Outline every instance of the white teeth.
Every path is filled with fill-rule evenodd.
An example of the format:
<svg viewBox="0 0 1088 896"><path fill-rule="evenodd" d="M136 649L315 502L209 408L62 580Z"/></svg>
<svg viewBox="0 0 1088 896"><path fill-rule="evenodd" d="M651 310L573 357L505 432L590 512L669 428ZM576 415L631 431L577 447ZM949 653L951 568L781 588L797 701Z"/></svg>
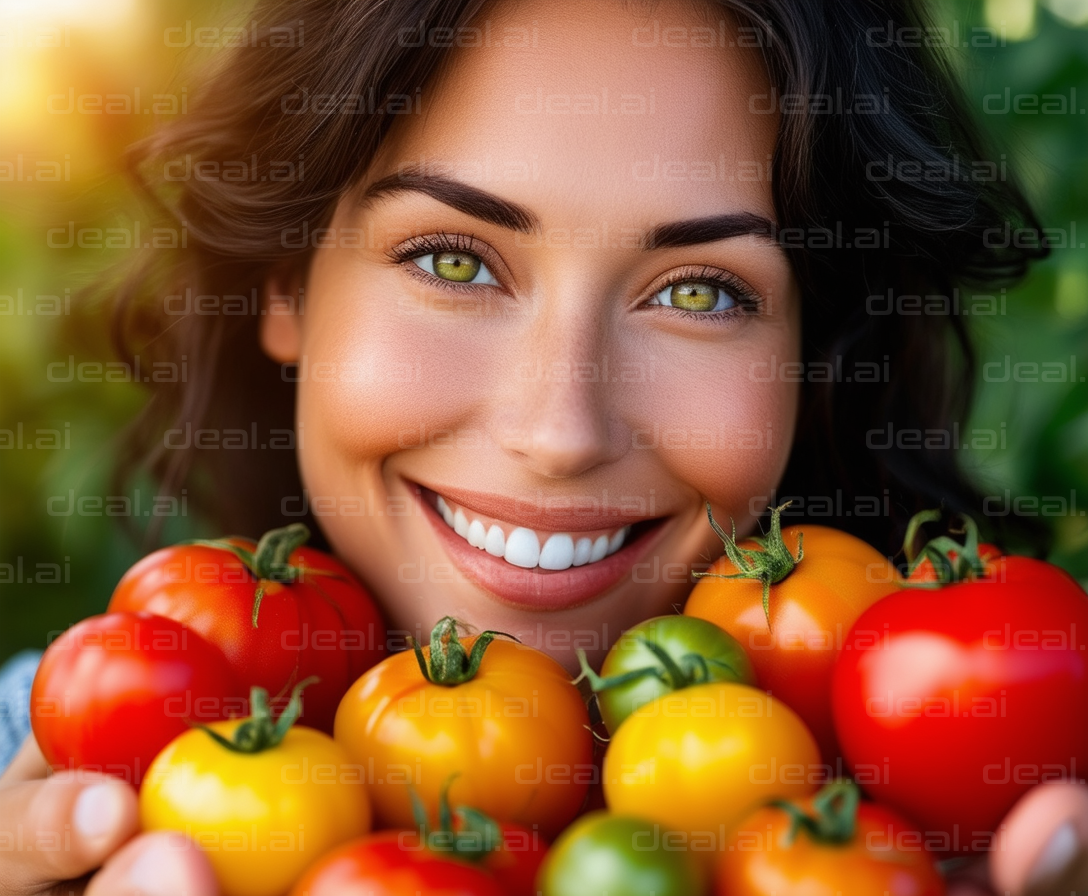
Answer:
<svg viewBox="0 0 1088 896"><path fill-rule="evenodd" d="M542 569L557 570L563 570L568 568L573 564L574 550L574 543L570 535L563 533L555 533L548 538L540 552L538 564Z"/></svg>
<svg viewBox="0 0 1088 896"><path fill-rule="evenodd" d="M608 543L607 554L610 555L619 549L623 543L630 528L629 526L625 526L611 537Z"/></svg>
<svg viewBox="0 0 1088 896"><path fill-rule="evenodd" d="M601 534L595 540L585 536L576 539L571 534L558 532L550 535L542 547L535 531L525 527L517 527L507 536L499 525L493 524L487 529L481 520L469 518L462 508L453 510L448 501L438 494L435 507L447 524L471 545L512 564L526 569L537 567L548 570L562 570L598 561L618 550L624 543L631 529L629 524L610 536Z"/></svg>
<svg viewBox="0 0 1088 896"><path fill-rule="evenodd" d="M579 566L583 565L589 561L591 554L593 545L593 541L587 537L582 537L575 543L572 564L574 566Z"/></svg>
<svg viewBox="0 0 1088 896"><path fill-rule="evenodd" d="M538 538L533 530L523 527L518 527L513 530L506 542L504 557L506 561L514 565L525 568L532 568L537 566L540 555L540 547Z"/></svg>
<svg viewBox="0 0 1088 896"><path fill-rule="evenodd" d="M453 517L453 524L455 532L462 537L467 537L469 525L467 517L459 507Z"/></svg>
<svg viewBox="0 0 1088 896"><path fill-rule="evenodd" d="M486 533L483 524L478 520L474 519L469 526L466 537L469 543L473 546L480 549L484 549L486 542Z"/></svg>
<svg viewBox="0 0 1088 896"><path fill-rule="evenodd" d="M501 528L497 525L493 524L487 532L486 539L484 547L489 554L498 557L504 557L505 551L505 537Z"/></svg>
<svg viewBox="0 0 1088 896"><path fill-rule="evenodd" d="M602 559L607 554L609 542L609 538L604 535L600 535L593 543L590 555L590 562L596 562Z"/></svg>

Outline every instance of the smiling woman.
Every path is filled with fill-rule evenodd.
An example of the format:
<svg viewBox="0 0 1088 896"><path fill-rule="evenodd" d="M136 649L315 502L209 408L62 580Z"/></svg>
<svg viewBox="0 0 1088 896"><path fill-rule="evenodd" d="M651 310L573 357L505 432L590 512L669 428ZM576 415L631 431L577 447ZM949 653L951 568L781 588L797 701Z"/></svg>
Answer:
<svg viewBox="0 0 1088 896"><path fill-rule="evenodd" d="M117 463L122 476L144 461L169 495L184 489L224 530L258 533L302 514L374 594L394 631L420 640L442 616L509 633L576 670L580 648L596 666L623 629L681 607L697 571L722 551L705 511L749 533L775 495L795 497L789 523L828 516L890 555L914 511L939 504L968 513L981 503L951 450L873 434L949 432L959 425L970 397L974 358L959 315L873 314L872 298L952 294L956 285L1010 281L1048 249L1014 180L916 178L906 162L947 170L952 159L988 160L941 57L928 48L872 41L873 31L924 28L926 16L912 0L661 0L653 2L265 0L252 16L260 33L221 56L187 111L132 152L132 173L167 223L184 226L186 244L145 251L117 296L113 331L122 354L152 363L187 359L189 380L160 383ZM210 450L198 439L176 449L163 432L295 432L287 450ZM1027 238L995 245L987 236L1011 226ZM173 311L178 296L197 296L190 314ZM224 310L236 297L254 296L237 315ZM300 38L286 48L273 37L287 30Z"/></svg>
<svg viewBox="0 0 1088 896"><path fill-rule="evenodd" d="M703 515L704 501L748 531L775 494L794 497L794 520L819 515L834 495L836 523L892 553L911 512L943 501L955 511L978 505L951 452L873 448L873 431L948 431L967 405L973 360L959 316L871 316L866 297L892 292L952 294L953 284L1013 277L1046 248L988 248L985 231L1008 219L1031 232L1035 220L1012 182L866 177L870 161L985 157L937 57L871 47L865 25L923 21L912 3L886 12L843 2L830 22L804 3L723 4L678 0L638 6L432 2L415 11L397 5L317 6L299 1L269 5L269 29L307 16L307 40L270 71L255 44L235 51L182 118L141 147L134 157L147 189L187 225L194 248L151 259L120 296L116 334L130 347L135 333L162 333L140 350L188 355L194 381L162 385L118 469L147 454L166 491L212 483L203 500L226 529L259 531L302 506L332 546L378 594L394 627L419 634L447 612L520 634L574 667L576 646L598 659L619 630L684 601L689 571L721 550ZM289 452L162 450L162 427L231 428L255 420L259 429L297 429L300 483ZM221 165L258 147L254 170L301 158L297 178L193 179L166 193L151 172L179 158ZM260 314L162 316L153 295L161 282L199 294L265 293ZM817 103L764 103L765 97L844 94L857 114L824 114Z"/></svg>
<svg viewBox="0 0 1088 896"><path fill-rule="evenodd" d="M1032 234L1035 221L1012 181L866 176L874 159L894 173L911 164L986 157L938 57L927 51L896 53L865 40L867 28L925 24L915 5L838 4L828 15L803 3L669 3L589 9L454 2L345 6L296 2L270 4L261 19L271 31L305 18L307 39L267 67L257 41L230 54L189 113L137 150L133 163L168 215L184 221L194 245L184 251L151 253L120 296L115 333L127 351L188 357L193 378L160 386L117 468L147 457L167 493L187 487L227 530L259 531L300 507L381 593L409 578L467 600L490 555L518 529L532 530L547 565L572 540L568 584L589 536L613 535L600 516L618 506L646 531L627 586L659 557L656 596L631 601L622 589L599 610L616 625L681 600L688 577L660 571L710 559L716 546L698 511L703 495L748 528L775 495L794 497L793 520L828 517L891 553L912 511L941 501L965 511L979 503L950 450L912 450L904 439L875 451L872 432L947 432L968 406L973 357L958 315L872 315L869 296L953 293L954 284L1012 278L1045 249L1035 240L989 249L984 232L1007 221ZM259 431L298 429L302 483L290 452L164 450L161 429L196 426L218 431L256 423ZM438 548L425 504L403 503L423 488L449 499L460 488L472 571ZM154 295L167 291L228 297L264 285L261 313L164 315ZM154 173L181 159L224 166L244 157L264 176L165 183ZM590 529L530 524L556 502L598 514ZM387 608L408 629L437 615L426 598L388 596ZM849 116L785 98L845 94L858 112ZM479 493L521 500L519 512L488 520ZM555 577L498 568L530 590ZM300 160L295 178L271 176L280 159Z"/></svg>
<svg viewBox="0 0 1088 896"><path fill-rule="evenodd" d="M624 54L635 21L619 7L610 14L539 4L491 9L493 25L514 29L529 16L539 30L533 46L453 53L425 93L421 113L397 120L362 179L342 196L328 224L333 243L315 249L305 276L305 311L274 309L261 320L261 345L280 363L321 363L338 376L298 384L296 417L309 437L298 453L304 484L313 495L368 494L376 507L410 506L404 515L330 516L319 521L328 540L380 595L393 627L414 632L447 613L536 642L576 669L576 646L599 658L617 632L681 602L690 584L685 574L650 583L637 575L657 558L688 567L711 555L715 538L704 522L706 498L724 515L750 521L749 499L776 486L788 457L797 405L796 384L754 382L749 367L770 356L800 359L798 288L786 255L773 236L774 205L769 181L635 182L630 173L638 160L675 151L677 133L692 157L710 157L726 145L737 159L765 158L774 151L775 118L750 119L747 97L766 86L756 51L654 47ZM653 90L659 107L652 119L602 110L567 118L511 113L520 97L544 82L550 95ZM697 450L681 444L640 447L636 437L654 426L691 433L712 409L726 433L722 444ZM639 381L550 375L524 381L515 371L522 360L537 359L545 370L601 366L646 372ZM411 384L363 384L342 373L363 357L380 372L419 362L419 375ZM472 448L428 442L422 449L399 450L402 433L420 428L476 437ZM530 146L539 159L537 177L482 179L472 169L485 157L497 171L514 171ZM672 28L688 24L692 9L675 2L656 11ZM336 244L336 234L366 228L367 244L350 250ZM404 564L422 559L422 581L404 582ZM283 274L274 274L268 292L291 292ZM568 64L598 55L592 74ZM770 435L743 445L752 432Z"/></svg>

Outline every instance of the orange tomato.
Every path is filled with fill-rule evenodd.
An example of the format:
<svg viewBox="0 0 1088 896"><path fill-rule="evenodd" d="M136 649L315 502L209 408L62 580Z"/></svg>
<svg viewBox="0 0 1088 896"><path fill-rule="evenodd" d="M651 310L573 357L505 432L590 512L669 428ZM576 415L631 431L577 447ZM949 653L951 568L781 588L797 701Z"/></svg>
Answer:
<svg viewBox="0 0 1088 896"><path fill-rule="evenodd" d="M810 525L779 528L780 507L773 512L771 534L759 539L749 539L726 548L743 563L759 564L770 551L785 576L769 584L766 614L764 608L764 585L756 578L721 578L742 571L728 554L718 559L690 593L683 613L716 623L740 642L749 655L761 687L796 711L816 738L825 761L832 764L839 754L832 721L830 695L833 666L847 633L860 614L883 597L899 589L901 581L889 560L859 538L829 527ZM724 541L732 540L715 525Z"/></svg>
<svg viewBox="0 0 1088 896"><path fill-rule="evenodd" d="M895 813L877 804L858 802L852 783L840 781L828 786L822 793L797 803L789 810L775 804L757 810L737 827L727 848L720 853L714 892L719 896L854 896L944 896L945 886L934 864L934 855L926 848L923 834ZM829 819L820 810L821 803L827 808L831 794L836 793L852 801L837 810L840 817Z"/></svg>
<svg viewBox="0 0 1088 896"><path fill-rule="evenodd" d="M338 706L333 734L366 770L369 792L380 827L412 828L414 823L409 784L417 792L430 816L436 815L443 786L453 776L448 797L452 805L469 805L502 822L538 827L544 837L553 837L577 814L596 775L587 707L565 669L548 655L517 643L492 639L492 632L458 642L453 620L448 616L437 624L430 648L401 652L376 665L353 684ZM475 671L468 671L474 645L486 637L486 647Z"/></svg>

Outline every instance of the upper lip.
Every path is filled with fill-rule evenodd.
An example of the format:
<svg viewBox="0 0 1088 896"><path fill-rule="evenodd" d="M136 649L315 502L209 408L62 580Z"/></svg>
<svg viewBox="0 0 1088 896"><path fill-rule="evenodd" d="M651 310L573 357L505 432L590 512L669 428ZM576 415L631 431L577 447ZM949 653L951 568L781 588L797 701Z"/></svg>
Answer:
<svg viewBox="0 0 1088 896"><path fill-rule="evenodd" d="M512 496L472 491L451 486L429 486L420 484L425 488L480 514L509 522L515 525L542 531L569 532L597 530L612 527L617 528L640 521L664 516L659 513L640 513L608 501L607 494L549 495L539 492L533 496ZM625 502L630 505L633 499L627 498Z"/></svg>

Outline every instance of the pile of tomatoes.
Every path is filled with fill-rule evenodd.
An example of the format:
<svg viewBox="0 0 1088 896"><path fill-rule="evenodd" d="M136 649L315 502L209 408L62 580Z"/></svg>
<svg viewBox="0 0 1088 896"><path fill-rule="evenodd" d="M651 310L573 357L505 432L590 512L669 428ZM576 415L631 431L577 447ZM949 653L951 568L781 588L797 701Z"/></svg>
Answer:
<svg viewBox="0 0 1088 896"><path fill-rule="evenodd" d="M740 542L717 526L726 554L699 579L681 615L652 618L621 634L597 673L586 663L575 681L555 660L497 631L466 635L451 616L438 621L428 642L388 656L382 619L363 587L333 557L303 546L308 532L298 524L268 533L257 543L235 538L178 545L149 555L122 577L105 615L79 622L48 647L32 689L32 721L38 743L51 766L103 770L138 786L142 827L183 831L206 852L225 896L342 896L414 893L531 896L633 896L637 894L943 894L937 860L988 849L1004 814L1033 785L1052 778L1077 778L1088 765L1088 716L1066 709L1088 701L1088 598L1074 580L1053 566L980 545L972 523L914 549L932 514L919 515L907 535L907 576L867 544L829 527L782 528L777 508L768 535Z"/></svg>

